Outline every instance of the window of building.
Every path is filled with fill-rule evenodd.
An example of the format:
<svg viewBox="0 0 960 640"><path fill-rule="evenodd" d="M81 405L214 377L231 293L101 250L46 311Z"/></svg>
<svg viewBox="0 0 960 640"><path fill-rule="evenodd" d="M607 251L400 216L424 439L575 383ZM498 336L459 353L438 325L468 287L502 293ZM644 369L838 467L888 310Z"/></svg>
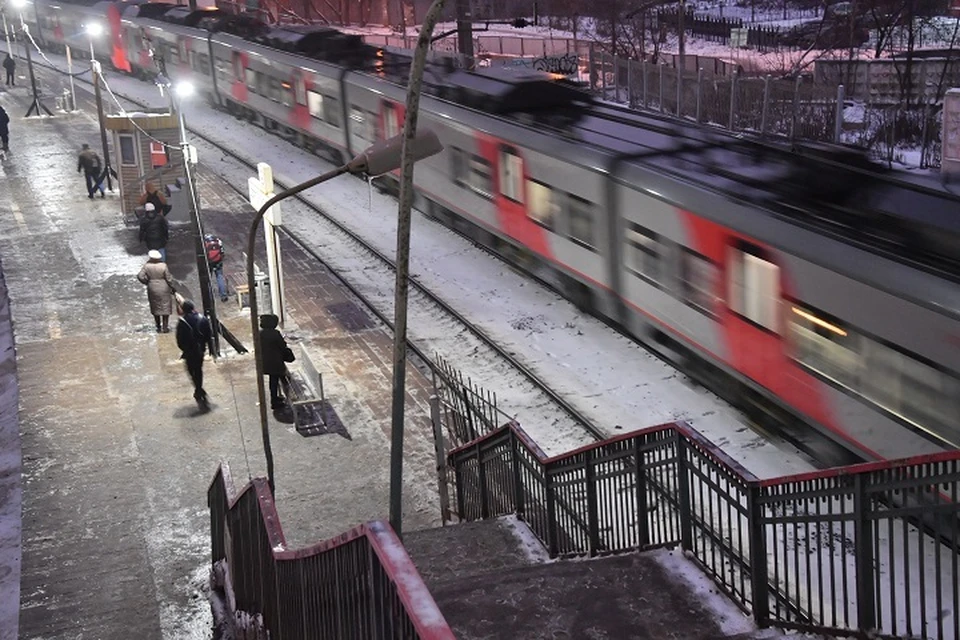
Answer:
<svg viewBox="0 0 960 640"><path fill-rule="evenodd" d="M137 158L135 140L133 135L129 134L119 134L119 147L121 164L127 166L134 166L138 165Z"/></svg>
<svg viewBox="0 0 960 640"><path fill-rule="evenodd" d="M553 231L555 223L555 218L559 210L553 191L548 185L532 180L527 180L527 209L528 215L534 222Z"/></svg>
<svg viewBox="0 0 960 640"><path fill-rule="evenodd" d="M637 275L654 283L662 283L661 263L665 256L665 248L655 233L639 225L631 223L626 232L626 241L627 247L625 258L627 268Z"/></svg>
<svg viewBox="0 0 960 640"><path fill-rule="evenodd" d="M568 198L569 224L569 236L571 240L591 250L595 250L594 226L593 221L593 207L590 202L571 194Z"/></svg>
<svg viewBox="0 0 960 640"><path fill-rule="evenodd" d="M730 275L730 308L735 312L758 325L774 332L780 333L779 320L780 303L781 297L779 275L779 266L761 257L758 250L734 248L732 252Z"/></svg>
<svg viewBox="0 0 960 640"><path fill-rule="evenodd" d="M523 166L522 159L518 154L515 149L508 147L502 147L500 152L499 173L499 186L501 194L514 201L519 202L523 202Z"/></svg>
<svg viewBox="0 0 960 640"><path fill-rule="evenodd" d="M716 265L705 256L684 248L681 253L680 278L684 299L690 305L711 315L716 312L718 279L719 270Z"/></svg>

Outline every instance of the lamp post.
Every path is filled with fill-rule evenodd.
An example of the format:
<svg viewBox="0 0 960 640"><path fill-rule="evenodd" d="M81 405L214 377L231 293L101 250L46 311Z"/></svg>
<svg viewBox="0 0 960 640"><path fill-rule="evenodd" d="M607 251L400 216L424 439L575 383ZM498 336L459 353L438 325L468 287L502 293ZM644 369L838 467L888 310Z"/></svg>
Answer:
<svg viewBox="0 0 960 640"><path fill-rule="evenodd" d="M251 223L248 235L246 268L250 305L251 326L256 369L260 422L269 484L271 492L275 491L274 465L267 418L265 390L263 380L263 364L258 323L259 319L254 267L254 255L258 227L265 214L272 206L289 197L343 174L365 174L376 176L395 170L401 166L401 159L412 163L440 152L443 148L435 134L428 130L412 139L404 134L376 143L347 163L335 169L275 195L262 205Z"/></svg>
<svg viewBox="0 0 960 640"><path fill-rule="evenodd" d="M413 194L413 170L416 159L415 153L421 88L425 65L433 30L446 0L434 0L424 17L410 70L403 135L402 159L397 233L393 373L391 424L390 485L390 523L397 535L402 537L402 482L407 326L407 308L411 218Z"/></svg>
<svg viewBox="0 0 960 640"><path fill-rule="evenodd" d="M194 94L194 86L188 82L181 82L174 85L161 75L158 79L158 84L166 90L170 98L171 109L177 113L179 132L179 143L183 159L185 176L191 211L191 222L194 228L196 258L202 305L211 323L215 354L220 354L220 330L214 298L211 291L210 271L203 242L203 227L200 212L200 205L191 168L195 155L187 141L185 122L182 106L182 100Z"/></svg>
<svg viewBox="0 0 960 640"><path fill-rule="evenodd" d="M91 68L95 90L95 99L97 108L104 164L104 172L99 178L98 183L102 183L105 176L108 190L113 191L111 176L113 172L110 160L105 124L105 117L103 107L101 89L101 70L100 63L95 58L95 54L93 40L104 32L101 24L94 22L85 24L85 30L89 39Z"/></svg>
<svg viewBox="0 0 960 640"><path fill-rule="evenodd" d="M11 0L11 5L18 11L22 32L24 36L24 46L28 68L28 74L30 79L33 98L31 105L26 114L26 118L33 114L40 116L43 110L48 116L53 114L40 102L32 61L29 31L28 27L23 18L23 9L26 5L26 0Z"/></svg>

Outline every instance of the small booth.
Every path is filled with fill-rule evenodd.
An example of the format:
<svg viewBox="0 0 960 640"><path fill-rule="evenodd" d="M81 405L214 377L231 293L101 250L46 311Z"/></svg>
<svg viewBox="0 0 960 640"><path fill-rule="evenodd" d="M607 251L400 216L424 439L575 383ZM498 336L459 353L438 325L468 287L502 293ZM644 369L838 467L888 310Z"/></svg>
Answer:
<svg viewBox="0 0 960 640"><path fill-rule="evenodd" d="M185 224L190 222L189 193L187 188L182 155L179 149L179 129L176 115L168 111L158 112L138 112L121 115L106 115L105 120L106 129L111 132L114 154L111 164L117 174L120 191L122 212L126 223L130 224L138 222L143 213L143 207L138 203L147 182L153 182L161 191L172 208L167 217L172 224Z"/></svg>

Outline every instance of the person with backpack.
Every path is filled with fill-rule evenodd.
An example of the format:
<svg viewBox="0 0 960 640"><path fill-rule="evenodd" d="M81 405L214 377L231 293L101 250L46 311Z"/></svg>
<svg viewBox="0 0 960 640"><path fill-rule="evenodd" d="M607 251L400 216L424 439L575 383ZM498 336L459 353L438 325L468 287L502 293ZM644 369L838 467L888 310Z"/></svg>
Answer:
<svg viewBox="0 0 960 640"><path fill-rule="evenodd" d="M139 238L141 242L145 243L148 250L157 250L161 254L163 262L167 261L166 245L169 237L169 224L165 217L158 214L153 204L147 203L145 206L145 213L140 225Z"/></svg>
<svg viewBox="0 0 960 640"><path fill-rule="evenodd" d="M213 348L212 333L209 320L196 311L194 303L189 300L185 300L180 307L182 314L178 324L176 334L178 347L182 353L182 358L185 362L187 371L194 385L194 398L201 407L205 409L209 407L207 394L203 387L203 360L207 350L213 357Z"/></svg>
<svg viewBox="0 0 960 640"><path fill-rule="evenodd" d="M86 182L88 194L88 198L93 199L95 192L99 189L101 198L106 197L101 182L101 177L102 165L101 160L98 154L90 148L88 144L84 143L78 157L77 173L83 171Z"/></svg>
<svg viewBox="0 0 960 640"><path fill-rule="evenodd" d="M158 187L151 181L145 182L145 190L138 202L140 205L144 206L148 204L152 204L157 212L165 218L173 207L167 203L165 198Z"/></svg>
<svg viewBox="0 0 960 640"><path fill-rule="evenodd" d="M224 250L222 240L213 234L204 234L204 245L210 272L215 276L221 301L225 302L228 298L227 287L223 273L223 266Z"/></svg>

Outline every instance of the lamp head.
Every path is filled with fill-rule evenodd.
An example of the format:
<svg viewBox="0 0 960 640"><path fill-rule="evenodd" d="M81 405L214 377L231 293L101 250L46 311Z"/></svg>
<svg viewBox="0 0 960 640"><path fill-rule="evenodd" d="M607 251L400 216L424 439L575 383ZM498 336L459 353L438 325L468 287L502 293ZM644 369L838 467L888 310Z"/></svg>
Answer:
<svg viewBox="0 0 960 640"><path fill-rule="evenodd" d="M100 36L103 32L103 27L100 23L96 22L92 22L85 25L85 30L88 36L95 38Z"/></svg>
<svg viewBox="0 0 960 640"><path fill-rule="evenodd" d="M355 174L365 173L374 176L381 175L397 169L401 166L402 158L403 133L389 139L378 142L366 149L347 164L349 172ZM442 151L443 147L435 133L429 129L420 129L411 142L410 151L415 162L434 155Z"/></svg>
<svg viewBox="0 0 960 640"><path fill-rule="evenodd" d="M189 82L179 82L173 87L178 97L183 98L187 98L193 95L195 90L193 85Z"/></svg>
<svg viewBox="0 0 960 640"><path fill-rule="evenodd" d="M10 4L14 9L21 10L26 7L27 1L25 0L10 0Z"/></svg>

